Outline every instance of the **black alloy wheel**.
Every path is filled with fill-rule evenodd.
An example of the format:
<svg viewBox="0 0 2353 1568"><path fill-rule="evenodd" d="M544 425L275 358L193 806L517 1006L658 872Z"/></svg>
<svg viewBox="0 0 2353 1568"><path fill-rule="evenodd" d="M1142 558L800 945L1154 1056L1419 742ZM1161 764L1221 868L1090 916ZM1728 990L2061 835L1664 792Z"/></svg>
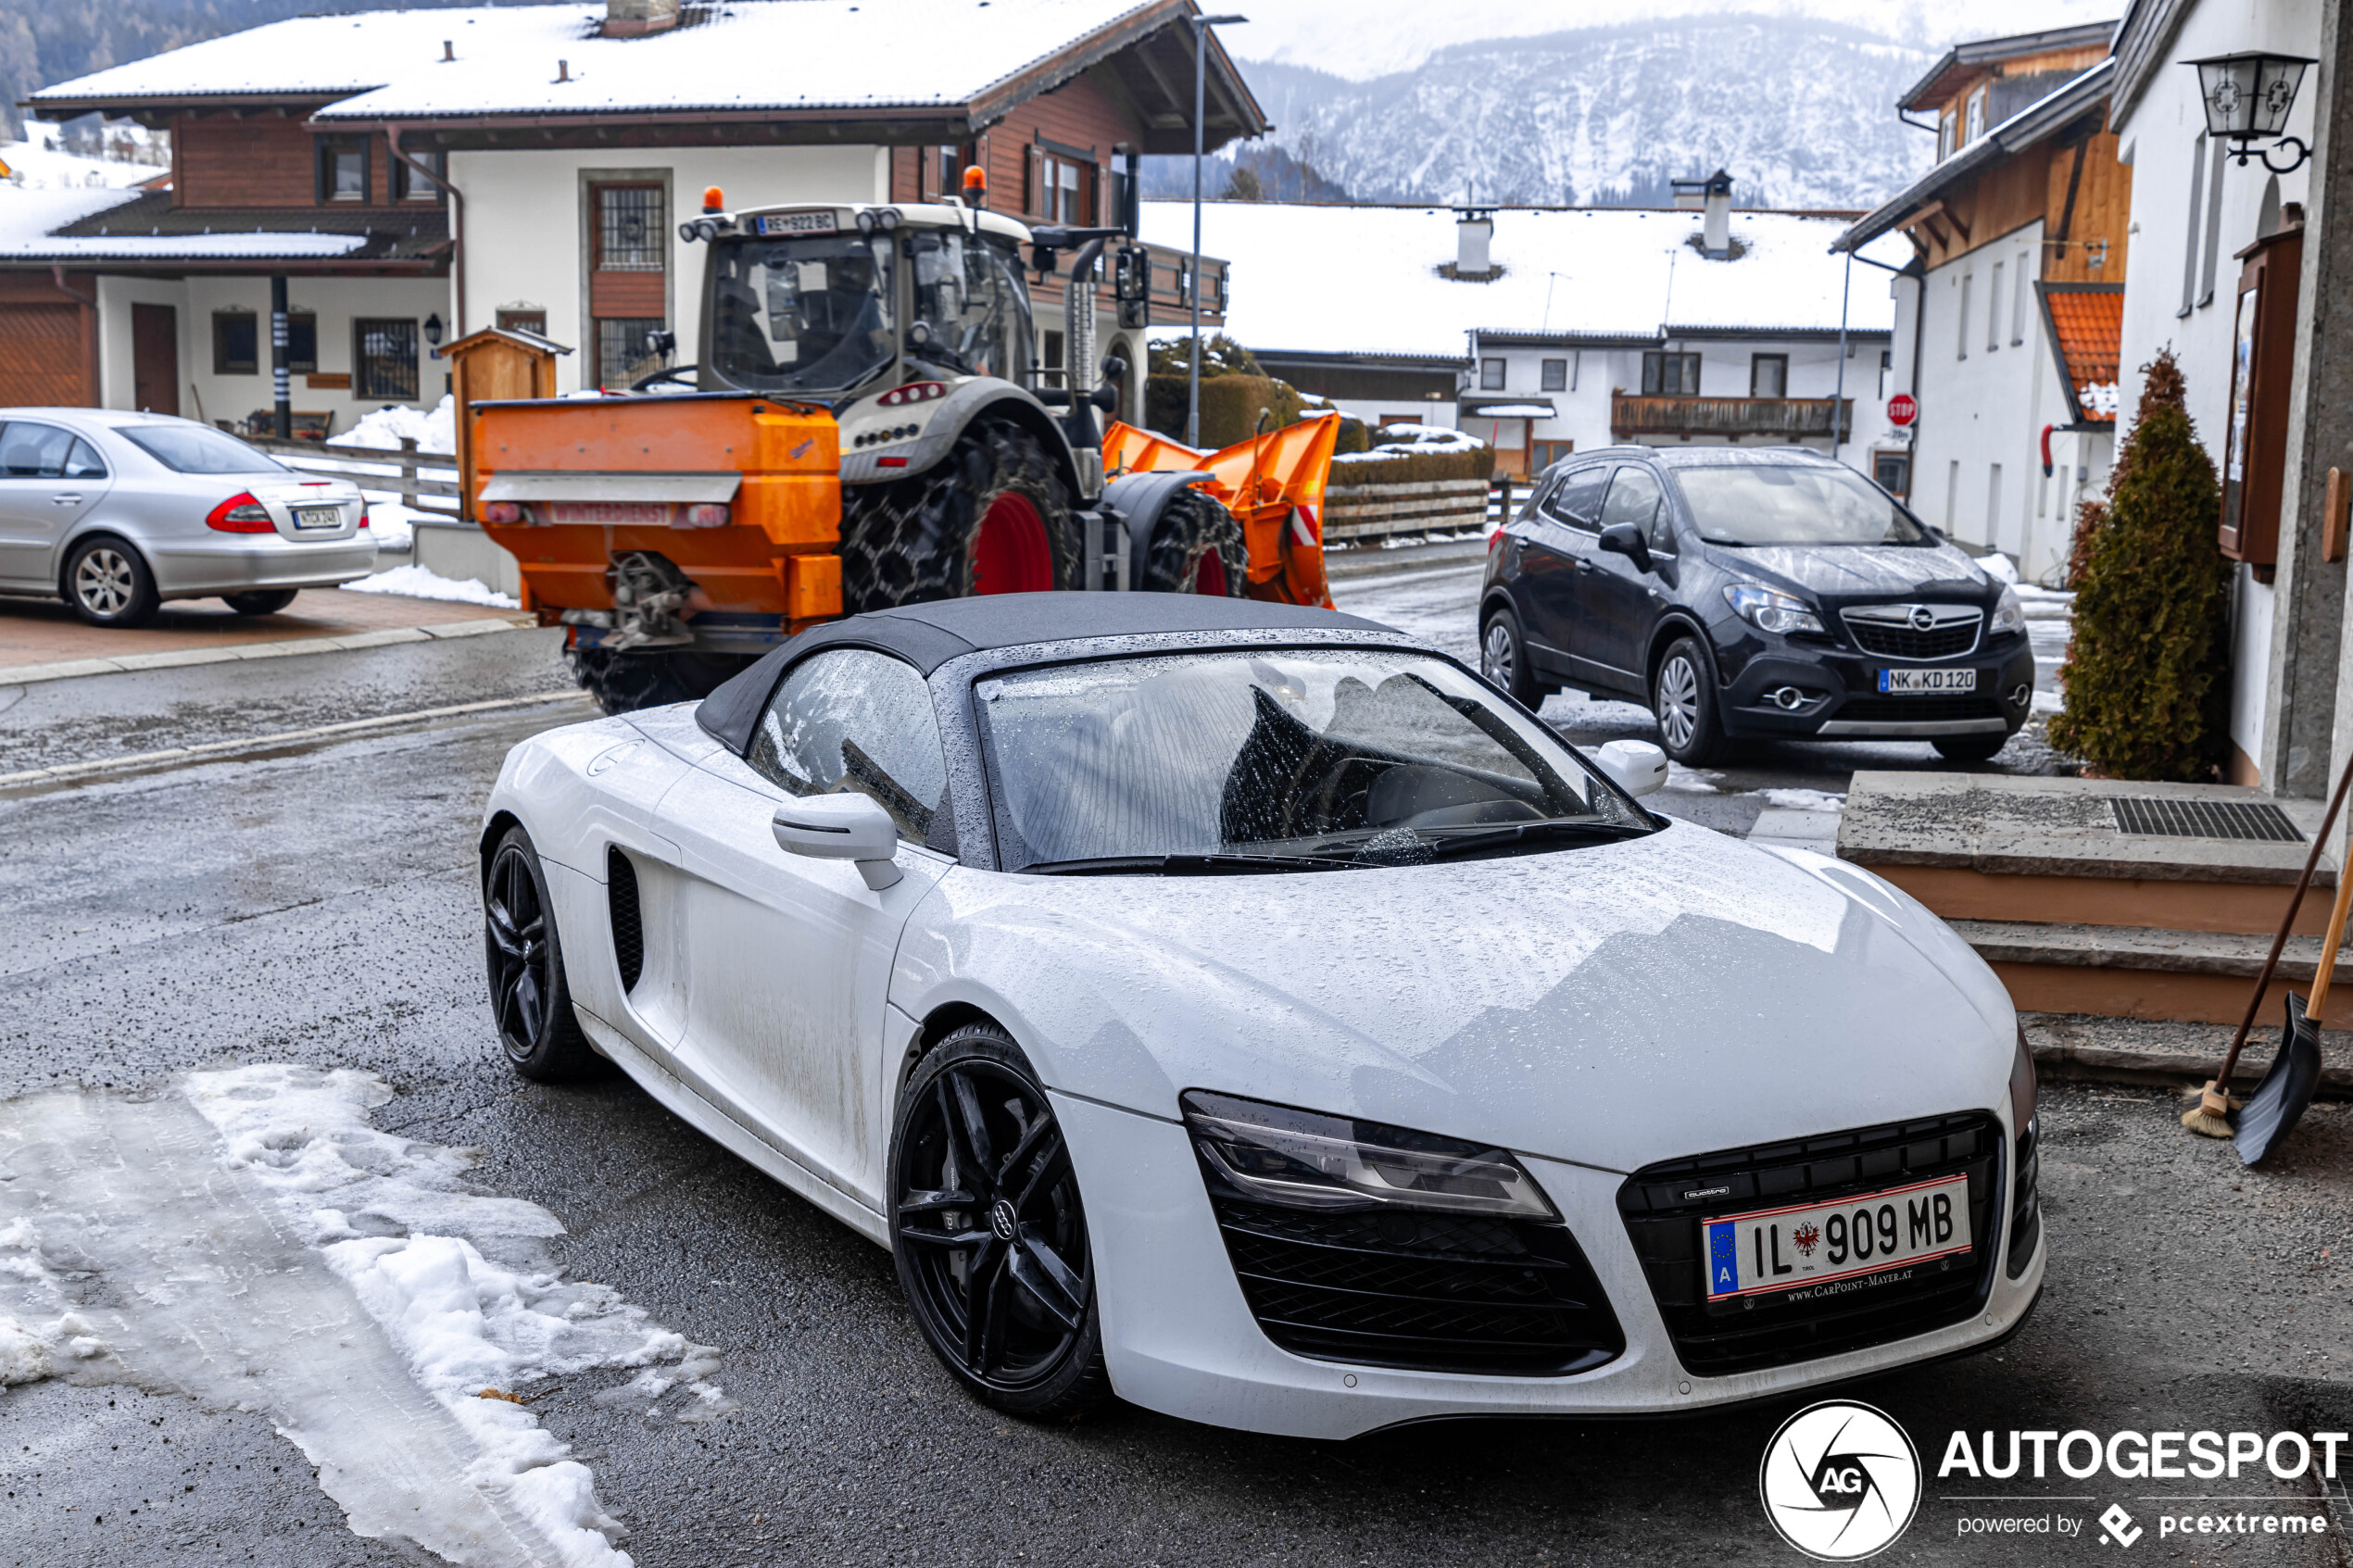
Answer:
<svg viewBox="0 0 2353 1568"><path fill-rule="evenodd" d="M508 1059L518 1073L537 1082L562 1082L591 1075L601 1061L581 1033L571 1000L543 871L527 833L518 825L502 837L486 872L484 892L485 953L495 1023Z"/></svg>
<svg viewBox="0 0 2353 1568"><path fill-rule="evenodd" d="M1094 1402L1107 1387L1086 1221L1068 1149L1042 1088L1013 1042L992 1023L975 1022L956 1029L921 1061L902 1095L891 1151L893 1251L900 1278L926 1342L953 1374L986 1402L1011 1413L1037 1418L1070 1414Z"/></svg>

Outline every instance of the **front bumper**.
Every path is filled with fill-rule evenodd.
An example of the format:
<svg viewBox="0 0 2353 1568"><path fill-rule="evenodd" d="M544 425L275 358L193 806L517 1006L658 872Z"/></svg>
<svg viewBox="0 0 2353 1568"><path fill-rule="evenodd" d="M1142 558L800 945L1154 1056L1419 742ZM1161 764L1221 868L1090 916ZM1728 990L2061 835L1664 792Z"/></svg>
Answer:
<svg viewBox="0 0 2353 1568"><path fill-rule="evenodd" d="M311 541L289 539L280 535L220 533L211 538L149 543L144 546L161 596L168 599L204 596L257 590L331 587L371 574L376 570L376 547L371 533L363 530L344 538Z"/></svg>
<svg viewBox="0 0 2353 1568"><path fill-rule="evenodd" d="M2023 633L2005 634L1964 659L1923 664L1877 659L1852 651L1751 633L1725 647L1720 714L1728 734L1755 738L1930 738L2014 733L2031 714L2035 669L2030 642ZM1966 696L1885 696L1877 689L1880 670L1975 669L1977 690ZM1770 695L1791 688L1806 693L1806 700L1792 708L1780 704Z"/></svg>
<svg viewBox="0 0 2353 1568"><path fill-rule="evenodd" d="M1623 1174L1522 1156L1522 1161L1558 1208L1607 1294L1626 1336L1624 1354L1592 1371L1563 1376L1486 1376L1358 1366L1296 1356L1272 1344L1251 1313L1218 1228L1189 1135L1182 1125L1056 1093L1051 1098L1083 1182L1108 1367L1115 1391L1128 1401L1185 1419L1285 1436L1340 1439L1403 1423L1460 1416L1674 1415L1785 1394L1979 1349L2012 1332L2031 1309L2042 1283L2045 1241L2017 1279L1998 1268L1982 1312L1959 1324L1843 1355L1721 1376L1695 1375L1681 1366L1617 1205Z"/></svg>

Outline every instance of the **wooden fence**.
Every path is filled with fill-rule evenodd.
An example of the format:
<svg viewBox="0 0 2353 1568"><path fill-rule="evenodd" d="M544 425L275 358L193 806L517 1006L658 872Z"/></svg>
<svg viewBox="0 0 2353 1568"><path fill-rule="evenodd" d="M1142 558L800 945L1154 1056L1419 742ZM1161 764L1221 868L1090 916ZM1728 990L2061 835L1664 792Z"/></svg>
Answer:
<svg viewBox="0 0 2353 1568"><path fill-rule="evenodd" d="M1370 484L1329 487L1325 493L1324 536L1327 542L1353 544L1376 541L1397 535L1480 530L1489 519L1491 484L1487 481L1474 478L1391 484Z"/></svg>
<svg viewBox="0 0 2353 1568"><path fill-rule="evenodd" d="M347 477L366 490L394 493L409 508L459 514L460 489L453 455L419 453L413 440L403 437L399 450L337 445L316 442L248 435L245 443L286 462L289 467Z"/></svg>

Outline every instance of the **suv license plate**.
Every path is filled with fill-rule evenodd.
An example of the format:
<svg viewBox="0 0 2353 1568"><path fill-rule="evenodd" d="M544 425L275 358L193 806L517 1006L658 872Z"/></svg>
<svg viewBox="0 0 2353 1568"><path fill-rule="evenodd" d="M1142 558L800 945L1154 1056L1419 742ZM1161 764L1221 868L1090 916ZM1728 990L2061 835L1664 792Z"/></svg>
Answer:
<svg viewBox="0 0 2353 1568"><path fill-rule="evenodd" d="M329 529L340 527L343 521L343 512L340 507L295 508L296 525L302 529Z"/></svg>
<svg viewBox="0 0 2353 1568"><path fill-rule="evenodd" d="M1970 1250L1972 1243L1966 1173L1957 1173L1829 1203L1799 1204L1704 1221L1704 1254L1708 1271L1707 1299L1711 1303L1745 1296L1798 1290L1875 1274Z"/></svg>
<svg viewBox="0 0 2353 1568"><path fill-rule="evenodd" d="M1977 689L1979 671L1974 669L1954 670L1905 670L1884 669L1879 671L1878 689L1882 694L1943 693L1971 693Z"/></svg>

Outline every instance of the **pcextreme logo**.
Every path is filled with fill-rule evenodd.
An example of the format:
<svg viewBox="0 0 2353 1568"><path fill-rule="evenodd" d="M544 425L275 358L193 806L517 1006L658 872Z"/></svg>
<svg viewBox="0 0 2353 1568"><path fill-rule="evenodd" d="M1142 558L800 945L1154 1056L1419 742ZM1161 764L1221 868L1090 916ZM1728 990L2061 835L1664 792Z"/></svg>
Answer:
<svg viewBox="0 0 2353 1568"><path fill-rule="evenodd" d="M1768 1519L1786 1542L1809 1557L1827 1562L1853 1562L1871 1556L1896 1541L1912 1521L1921 1494L1921 1466L1910 1438L1892 1418L1872 1406L1844 1401L1824 1401L1799 1411L1781 1425L1767 1446L1759 1474L1759 1492Z"/></svg>

